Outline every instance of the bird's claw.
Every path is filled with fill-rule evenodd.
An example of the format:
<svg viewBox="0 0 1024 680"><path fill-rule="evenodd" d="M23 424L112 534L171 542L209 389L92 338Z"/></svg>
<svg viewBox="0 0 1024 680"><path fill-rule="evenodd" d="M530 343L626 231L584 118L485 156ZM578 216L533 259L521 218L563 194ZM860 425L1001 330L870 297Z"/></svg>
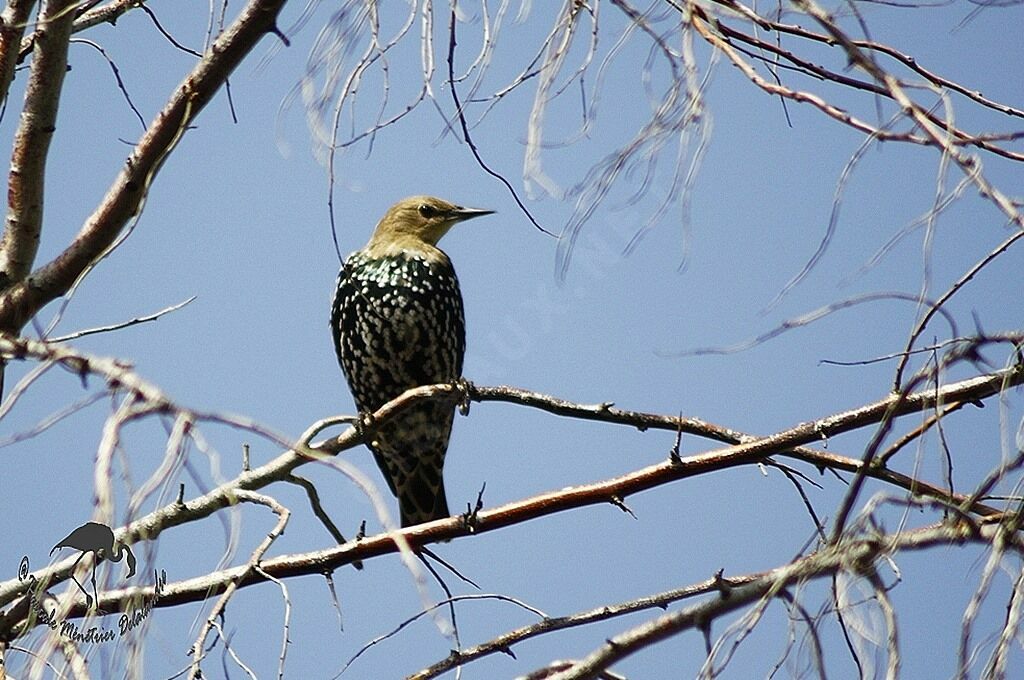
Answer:
<svg viewBox="0 0 1024 680"><path fill-rule="evenodd" d="M471 403L476 393L475 386L470 380L464 377L460 377L454 381L453 385L459 392L460 399L458 403L458 409L461 415L465 416L469 415Z"/></svg>
<svg viewBox="0 0 1024 680"><path fill-rule="evenodd" d="M463 525L469 533L474 533L479 522L478 517L480 511L483 507L483 494L486 488L485 482L477 496L475 504L471 506L467 502L467 511L460 516Z"/></svg>
<svg viewBox="0 0 1024 680"><path fill-rule="evenodd" d="M372 411L360 411L354 423L357 433L364 442L368 442L372 433L376 428L376 419Z"/></svg>

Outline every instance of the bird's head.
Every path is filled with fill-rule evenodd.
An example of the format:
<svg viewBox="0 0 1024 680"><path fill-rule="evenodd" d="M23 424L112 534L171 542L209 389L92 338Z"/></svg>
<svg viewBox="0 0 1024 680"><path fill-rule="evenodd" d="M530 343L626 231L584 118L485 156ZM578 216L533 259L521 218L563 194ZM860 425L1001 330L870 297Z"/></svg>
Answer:
<svg viewBox="0 0 1024 680"><path fill-rule="evenodd" d="M380 221L368 245L368 249L383 253L399 247L423 245L435 246L451 227L460 222L476 217L490 214L495 211L462 207L434 197L426 196L414 196L402 200L391 207Z"/></svg>

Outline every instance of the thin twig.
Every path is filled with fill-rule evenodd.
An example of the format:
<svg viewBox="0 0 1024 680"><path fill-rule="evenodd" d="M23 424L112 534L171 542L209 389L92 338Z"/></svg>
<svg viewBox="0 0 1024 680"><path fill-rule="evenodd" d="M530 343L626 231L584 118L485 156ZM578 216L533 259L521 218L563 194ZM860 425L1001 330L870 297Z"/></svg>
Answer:
<svg viewBox="0 0 1024 680"><path fill-rule="evenodd" d="M178 310L193 302L198 297L194 295L183 301L164 308L154 313L134 318L130 320L113 324L77 331L66 335L47 338L48 342L57 343L66 342L90 335L114 331L157 320L163 316Z"/></svg>

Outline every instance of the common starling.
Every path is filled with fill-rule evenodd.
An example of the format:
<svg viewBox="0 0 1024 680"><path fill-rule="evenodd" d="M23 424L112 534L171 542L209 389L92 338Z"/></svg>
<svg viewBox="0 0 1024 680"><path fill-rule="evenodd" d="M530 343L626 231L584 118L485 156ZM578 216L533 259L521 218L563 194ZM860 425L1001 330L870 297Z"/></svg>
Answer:
<svg viewBox="0 0 1024 680"><path fill-rule="evenodd" d="M372 412L412 387L451 382L461 378L465 348L465 320L459 283L449 257L435 245L455 223L494 212L461 207L433 197L417 196L402 200L386 211L365 248L350 255L342 265L332 306L331 325L337 357L360 412ZM393 494L398 498L402 527L449 516L442 473L454 415L454 405L423 401L374 428L368 444Z"/></svg>

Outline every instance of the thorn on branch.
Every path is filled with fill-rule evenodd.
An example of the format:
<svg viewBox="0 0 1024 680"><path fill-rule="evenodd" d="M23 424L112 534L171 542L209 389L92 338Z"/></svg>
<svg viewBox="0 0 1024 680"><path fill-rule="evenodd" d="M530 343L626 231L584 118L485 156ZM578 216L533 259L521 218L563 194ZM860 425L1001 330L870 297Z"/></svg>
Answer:
<svg viewBox="0 0 1024 680"><path fill-rule="evenodd" d="M515 660L518 660L517 657L511 648L507 646L499 647L499 651Z"/></svg>
<svg viewBox="0 0 1024 680"><path fill-rule="evenodd" d="M361 522L358 530L354 539L357 543L366 537L366 521L364 518Z"/></svg>
<svg viewBox="0 0 1024 680"><path fill-rule="evenodd" d="M670 462L674 465L678 465L682 463L680 452L682 432L682 413L680 412L679 417L678 426L674 443L669 454Z"/></svg>
<svg viewBox="0 0 1024 680"><path fill-rule="evenodd" d="M325 570L322 574L327 584L332 599L332 603L337 613L340 632L344 632L344 624L341 606L337 594L333 578L333 570Z"/></svg>
<svg viewBox="0 0 1024 680"><path fill-rule="evenodd" d="M175 505L180 507L184 505L184 497L185 487L184 483L179 483L179 487L177 496L175 501Z"/></svg>
<svg viewBox="0 0 1024 680"><path fill-rule="evenodd" d="M251 470L250 459L250 445L247 443L243 443L242 447L243 451L242 462L242 472L248 472Z"/></svg>
<svg viewBox="0 0 1024 680"><path fill-rule="evenodd" d="M290 47L291 45L289 38L281 31L275 23L268 28L267 32L278 37L285 47Z"/></svg>
<svg viewBox="0 0 1024 680"><path fill-rule="evenodd" d="M711 638L711 625L710 621L702 617L697 621L696 626L701 632L704 639L706 652L707 656L710 657L713 650Z"/></svg>
<svg viewBox="0 0 1024 680"><path fill-rule="evenodd" d="M714 576L714 585L721 595L724 600L730 597L732 587L728 580L723 578L724 569L719 569Z"/></svg>
<svg viewBox="0 0 1024 680"><path fill-rule="evenodd" d="M88 389L89 364L88 359L82 358L79 364L78 369L79 377L81 381L83 389Z"/></svg>
<svg viewBox="0 0 1024 680"><path fill-rule="evenodd" d="M609 498L609 502L613 505L617 507L624 512L629 514L634 520L638 519L635 513L626 505L624 501L619 495L613 495Z"/></svg>

